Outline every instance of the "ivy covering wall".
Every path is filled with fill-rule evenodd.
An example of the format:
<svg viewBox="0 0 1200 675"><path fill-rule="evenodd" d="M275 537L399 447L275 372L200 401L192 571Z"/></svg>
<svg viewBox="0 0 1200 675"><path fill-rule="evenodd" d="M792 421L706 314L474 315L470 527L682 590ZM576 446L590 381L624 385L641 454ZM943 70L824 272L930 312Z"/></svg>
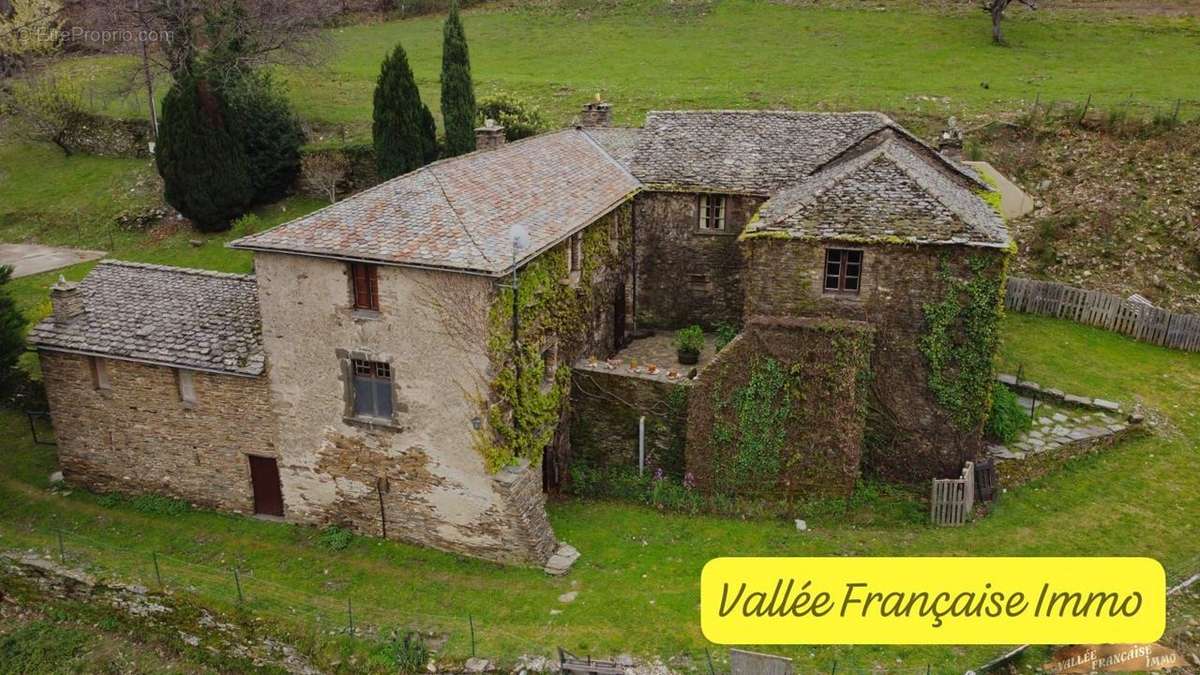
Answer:
<svg viewBox="0 0 1200 675"><path fill-rule="evenodd" d="M800 319L782 325L753 323L702 372L689 397L686 468L702 491L738 498L798 498L850 494L860 471L861 445L870 379L871 329L863 322L828 319Z"/></svg>
<svg viewBox="0 0 1200 675"><path fill-rule="evenodd" d="M592 351L606 349L602 342L611 342L611 326L606 321L616 285L626 281L632 244L631 206L627 202L582 231L582 261L575 279L569 269L570 240L564 241L526 264L518 271L517 306L519 334L515 344L513 337L514 290L509 276L500 282L489 312L487 349L492 365L493 375L482 428L476 433L476 447L483 457L488 470L494 472L523 458L536 466L541 460L543 451L554 439L558 426L569 405L570 363ZM557 362L547 365L547 357Z"/></svg>
<svg viewBox="0 0 1200 675"><path fill-rule="evenodd" d="M925 330L918 345L929 365L927 380L936 401L947 410L956 425L963 431L980 432L989 414L995 371L994 357L1000 341L1000 324L1004 314L1004 284L1009 255L979 254L967 258L965 266L957 275L945 257L941 259L938 275L943 287L942 297L936 301L924 304Z"/></svg>

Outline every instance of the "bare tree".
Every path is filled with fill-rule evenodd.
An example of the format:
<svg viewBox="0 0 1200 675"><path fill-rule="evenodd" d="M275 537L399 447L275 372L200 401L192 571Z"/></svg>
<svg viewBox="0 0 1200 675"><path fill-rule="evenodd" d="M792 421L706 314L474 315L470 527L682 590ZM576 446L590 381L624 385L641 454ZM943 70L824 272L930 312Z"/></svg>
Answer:
<svg viewBox="0 0 1200 675"><path fill-rule="evenodd" d="M343 152L326 152L317 154L311 154L303 157L301 178L304 185L309 190L325 195L331 203L335 203L337 199L338 188L345 181L351 164Z"/></svg>
<svg viewBox="0 0 1200 675"><path fill-rule="evenodd" d="M27 78L13 87L12 104L19 127L32 139L48 141L59 147L67 157L74 152L69 142L70 135L86 122L88 116L80 89L71 83L43 75Z"/></svg>
<svg viewBox="0 0 1200 675"><path fill-rule="evenodd" d="M1001 25L1005 9L1011 4L1012 0L984 0L983 9L990 14L992 22L992 34L994 44L1001 45L1006 44L1002 34ZM1036 0L1018 0L1019 3L1027 6L1032 9L1037 10Z"/></svg>

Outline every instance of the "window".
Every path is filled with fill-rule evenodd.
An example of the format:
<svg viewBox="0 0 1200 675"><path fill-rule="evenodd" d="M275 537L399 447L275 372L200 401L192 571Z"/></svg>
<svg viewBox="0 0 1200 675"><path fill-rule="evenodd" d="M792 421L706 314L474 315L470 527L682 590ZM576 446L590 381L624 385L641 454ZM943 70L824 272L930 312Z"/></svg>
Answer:
<svg viewBox="0 0 1200 675"><path fill-rule="evenodd" d="M352 283L352 299L354 309L360 309L378 311L380 307L379 300L377 266L364 263L350 263L350 272Z"/></svg>
<svg viewBox="0 0 1200 675"><path fill-rule="evenodd" d="M189 370L177 369L176 376L180 399L183 404L187 407L193 407L197 402L194 381L194 372Z"/></svg>
<svg viewBox="0 0 1200 675"><path fill-rule="evenodd" d="M98 357L88 357L88 364L92 382L93 388L97 390L109 390L111 387L106 360Z"/></svg>
<svg viewBox="0 0 1200 675"><path fill-rule="evenodd" d="M726 197L722 195L703 194L699 196L699 229L709 231L724 231L725 225Z"/></svg>
<svg viewBox="0 0 1200 675"><path fill-rule="evenodd" d="M569 271L573 274L581 272L583 251L582 248L583 235L581 231L580 233L573 234L570 240L569 251Z"/></svg>
<svg viewBox="0 0 1200 675"><path fill-rule="evenodd" d="M824 291L831 293L843 293L858 294L861 283L863 253L861 250L827 249L824 274Z"/></svg>
<svg viewBox="0 0 1200 675"><path fill-rule="evenodd" d="M392 377L391 368L388 363L355 359L352 361L353 395L354 399L353 406L354 415L358 417L369 417L389 420L393 414L392 387Z"/></svg>

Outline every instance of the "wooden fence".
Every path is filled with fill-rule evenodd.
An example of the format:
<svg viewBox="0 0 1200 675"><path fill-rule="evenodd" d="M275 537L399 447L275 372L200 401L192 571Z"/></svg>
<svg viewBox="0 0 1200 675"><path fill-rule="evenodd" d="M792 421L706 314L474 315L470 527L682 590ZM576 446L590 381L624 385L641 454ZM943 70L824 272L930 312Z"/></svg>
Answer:
<svg viewBox="0 0 1200 675"><path fill-rule="evenodd" d="M1138 340L1170 348L1188 351L1200 351L1200 316L1175 313L1099 291L1091 291L1053 282L1010 277L1007 282L1006 307L1012 311L1038 314L1066 319L1124 334Z"/></svg>
<svg viewBox="0 0 1200 675"><path fill-rule="evenodd" d="M956 526L965 524L970 517L974 507L974 464L968 461L959 479L933 479L932 484L931 509L931 519L934 524Z"/></svg>

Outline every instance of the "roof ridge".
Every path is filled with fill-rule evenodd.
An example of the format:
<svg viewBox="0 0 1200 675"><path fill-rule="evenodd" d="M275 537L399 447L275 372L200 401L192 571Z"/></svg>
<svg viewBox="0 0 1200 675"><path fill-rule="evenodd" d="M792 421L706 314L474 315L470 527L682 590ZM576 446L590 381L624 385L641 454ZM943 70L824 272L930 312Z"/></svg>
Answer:
<svg viewBox="0 0 1200 675"><path fill-rule="evenodd" d="M257 277L253 274L247 274L222 272L197 268L182 267L105 258L99 261L96 266L105 265L145 269L182 274L188 274L216 278L255 282Z"/></svg>
<svg viewBox="0 0 1200 675"><path fill-rule="evenodd" d="M879 150L890 159L895 166L906 176L920 187L925 193L933 198L946 209L952 213L968 227L974 227L969 218L970 214L962 212L956 205L950 203L943 197L942 190L937 186L931 186L926 178L911 170L907 162L900 158L892 157L887 149L894 148L902 152L907 152L919 161L927 161L894 139L889 139L880 145ZM946 178L947 182L954 183L950 179Z"/></svg>
<svg viewBox="0 0 1200 675"><path fill-rule="evenodd" d="M894 123L890 116L878 110L826 111L811 111L782 108L774 109L676 109L650 110L646 112L647 117L656 114L709 114L713 113L732 114L776 114L829 116L868 115L882 118Z"/></svg>
<svg viewBox="0 0 1200 675"><path fill-rule="evenodd" d="M883 154L883 143L881 145L857 156L839 163L826 166L816 173L812 173L793 184L796 189L802 189L807 185L811 185L811 193L803 197L794 208L771 220L770 224L781 222L795 215L805 208L815 203L822 193L842 182L850 176L867 166ZM830 175L818 178L820 171L828 171ZM776 195L782 194L780 190Z"/></svg>

